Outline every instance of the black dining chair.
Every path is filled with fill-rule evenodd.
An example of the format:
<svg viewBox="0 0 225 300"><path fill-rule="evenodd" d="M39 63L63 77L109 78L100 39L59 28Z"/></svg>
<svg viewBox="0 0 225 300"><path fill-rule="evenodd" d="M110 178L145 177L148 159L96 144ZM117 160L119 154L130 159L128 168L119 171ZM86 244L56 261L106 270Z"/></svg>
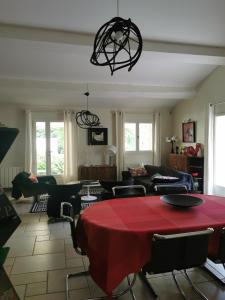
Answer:
<svg viewBox="0 0 225 300"><path fill-rule="evenodd" d="M146 196L146 188L142 185L127 185L123 186L114 186L112 189L114 199L115 198L122 198L135 197Z"/></svg>
<svg viewBox="0 0 225 300"><path fill-rule="evenodd" d="M85 256L87 254L78 246L77 239L78 238L76 238L79 233L79 227L82 226L82 225L81 219L79 214L77 221L76 220L76 215L74 212L73 205L70 203L66 202L62 202L61 205L60 213L61 217L69 221L70 222L71 236L75 252L81 255ZM130 292L131 296L133 300L137 300L133 292L132 288L136 280L136 274L134 274L132 279L132 281L128 275L127 278L128 286L121 291L114 294L112 296L113 299L116 299L122 296L128 292ZM86 271L84 271L69 273L66 276L66 300L70 300L69 293L69 279L72 277L87 276L89 275L89 271L84 270ZM85 300L93 300L108 299L108 297L106 296L99 296L101 297L88 298Z"/></svg>
<svg viewBox="0 0 225 300"><path fill-rule="evenodd" d="M211 228L200 231L182 233L165 235L158 234L154 234L152 240L152 244L151 261L144 266L142 270L139 274L141 278L147 286L149 290L154 297L157 297L157 295L149 282L146 277L146 273L153 274L171 272L176 285L183 298L187 299L185 295L176 278L174 270L183 271L185 277L195 292L202 299L207 300L207 298L193 283L187 273L186 269L202 266L205 262L207 257L208 251L208 244L210 235L215 231Z"/></svg>
<svg viewBox="0 0 225 300"><path fill-rule="evenodd" d="M60 218L60 213L61 203L64 202L68 202L72 204L73 205L74 213L79 214L79 213L81 209L81 199L79 194L78 194L82 188L82 184L78 183L76 184L52 185L48 185L48 189L47 189L49 197L48 196L47 209L47 213L48 217L53 218Z"/></svg>
<svg viewBox="0 0 225 300"><path fill-rule="evenodd" d="M220 234L220 238L218 250L217 254L212 256L213 255L210 255L207 257L215 263L218 264L222 264L225 270L225 227L223 228L222 229Z"/></svg>

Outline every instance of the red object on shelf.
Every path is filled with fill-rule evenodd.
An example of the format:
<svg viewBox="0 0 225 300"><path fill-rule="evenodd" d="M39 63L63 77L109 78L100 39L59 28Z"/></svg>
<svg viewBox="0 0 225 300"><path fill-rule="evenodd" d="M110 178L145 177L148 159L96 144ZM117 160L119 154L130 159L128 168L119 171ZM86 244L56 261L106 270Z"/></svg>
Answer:
<svg viewBox="0 0 225 300"><path fill-rule="evenodd" d="M194 173L192 173L190 174L194 177L196 177L200 174L196 172Z"/></svg>

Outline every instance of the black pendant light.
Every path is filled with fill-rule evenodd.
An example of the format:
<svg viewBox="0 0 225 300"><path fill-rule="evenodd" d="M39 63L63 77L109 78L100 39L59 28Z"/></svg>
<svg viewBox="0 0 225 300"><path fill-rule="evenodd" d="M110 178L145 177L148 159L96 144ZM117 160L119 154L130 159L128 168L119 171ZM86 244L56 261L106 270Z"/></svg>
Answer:
<svg viewBox="0 0 225 300"><path fill-rule="evenodd" d="M117 17L115 17L108 22L101 26L97 33L95 37L93 53L90 60L92 64L99 66L109 66L111 71L111 76L116 70L127 67L129 72L137 62L141 54L143 45L141 34L137 26L132 22L130 18L127 20L119 17L119 4L117 0Z"/></svg>
<svg viewBox="0 0 225 300"><path fill-rule="evenodd" d="M76 113L76 122L79 127L83 129L86 129L92 127L98 127L100 124L99 117L95 114L91 113L88 109L88 98L90 94L88 90L88 84L87 86L87 92L84 93L84 94L87 98L87 110L81 110L81 111Z"/></svg>

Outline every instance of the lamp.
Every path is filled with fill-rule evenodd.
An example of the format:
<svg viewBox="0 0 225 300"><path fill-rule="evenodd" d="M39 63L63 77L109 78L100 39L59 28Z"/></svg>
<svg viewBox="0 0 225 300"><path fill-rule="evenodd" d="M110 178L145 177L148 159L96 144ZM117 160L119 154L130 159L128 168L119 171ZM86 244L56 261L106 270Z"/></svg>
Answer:
<svg viewBox="0 0 225 300"><path fill-rule="evenodd" d="M171 136L173 137L166 137L166 142L170 142L171 144L171 153L175 153L174 150L174 143L178 140L176 136Z"/></svg>
<svg viewBox="0 0 225 300"><path fill-rule="evenodd" d="M116 155L117 151L117 150L116 146L112 145L107 145L105 151L105 155L108 155L109 157L109 165L112 166L114 165L114 156Z"/></svg>
<svg viewBox="0 0 225 300"><path fill-rule="evenodd" d="M109 66L111 71L111 76L116 70L127 67L129 72L137 62L141 54L143 45L142 38L141 34L137 26L132 22L130 18L127 20L119 17L119 5L117 0L117 17L112 18L111 20L102 25L95 36L93 53L90 60L91 63L98 66Z"/></svg>
<svg viewBox="0 0 225 300"><path fill-rule="evenodd" d="M88 90L88 84L87 87L87 92L83 94L87 97L87 110L81 110L81 111L76 113L76 122L79 127L83 129L88 129L86 128L98 126L100 125L99 117L95 114L91 113L88 109L88 98L90 94Z"/></svg>

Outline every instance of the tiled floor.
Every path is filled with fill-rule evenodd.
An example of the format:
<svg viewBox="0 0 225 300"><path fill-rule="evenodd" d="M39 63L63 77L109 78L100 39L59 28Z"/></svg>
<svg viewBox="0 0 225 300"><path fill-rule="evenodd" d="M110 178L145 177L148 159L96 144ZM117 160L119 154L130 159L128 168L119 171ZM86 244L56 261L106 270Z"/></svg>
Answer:
<svg viewBox="0 0 225 300"><path fill-rule="evenodd" d="M45 213L33 214L27 213L31 205L30 201L20 201L15 206L20 215L22 222L8 242L11 249L5 264L5 268L9 274L10 278L16 289L20 299L33 300L65 300L65 274L72 271L80 271L87 267L88 263L88 259L75 254L71 241L69 224L66 222L48 223L48 218ZM219 284L210 276L205 271L197 269L192 269L189 273L191 278L196 284L206 295L209 299L216 300L225 300L225 288ZM170 274L149 276L152 285L159 296L159 300L178 300L182 299L178 292ZM90 278L82 277L78 279L71 279L71 299L84 299L88 297L102 295L102 293ZM154 299L138 279L135 285L134 290L137 299L143 300ZM190 300L200 299L193 292L181 273L178 273L178 279L188 296ZM127 294L119 299L126 300L131 299L131 295Z"/></svg>

